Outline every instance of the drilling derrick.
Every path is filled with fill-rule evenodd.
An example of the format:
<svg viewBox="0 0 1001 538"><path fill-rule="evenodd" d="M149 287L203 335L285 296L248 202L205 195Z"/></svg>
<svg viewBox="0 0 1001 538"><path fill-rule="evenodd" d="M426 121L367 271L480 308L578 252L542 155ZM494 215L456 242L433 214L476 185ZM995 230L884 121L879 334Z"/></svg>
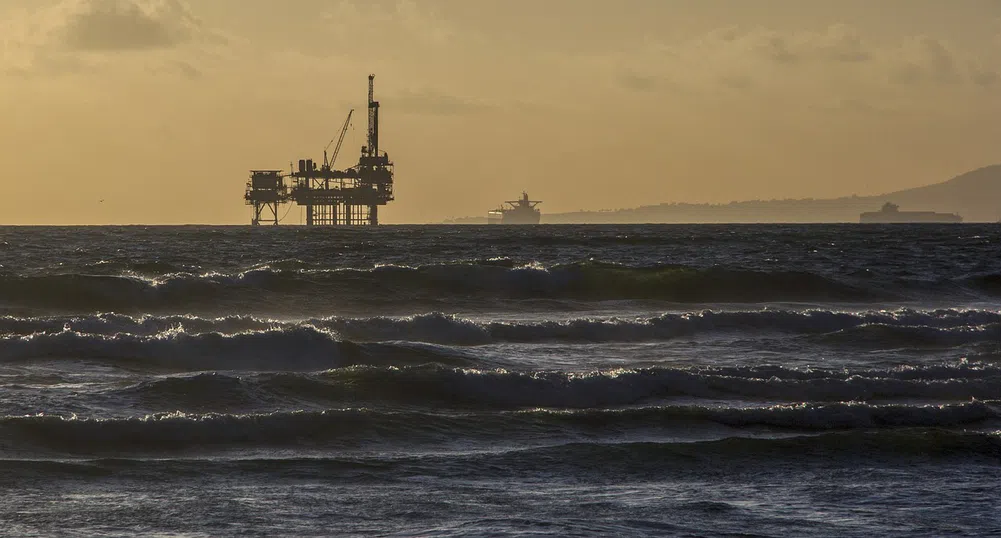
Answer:
<svg viewBox="0 0 1001 538"><path fill-rule="evenodd" d="M393 164L389 159L388 154L379 150L379 117L380 103L374 99L374 75L369 75L368 110L368 135L367 146L362 148L360 161L357 169L359 176L359 186L366 195L357 201L364 203L367 201L367 208L363 206L355 206L354 211L363 219L367 210L367 219L371 225L378 225L378 207L394 200L393 187Z"/></svg>
<svg viewBox="0 0 1001 538"><path fill-rule="evenodd" d="M253 225L264 221L279 224L279 206L286 203L294 203L305 209L306 226L378 225L378 207L394 200L393 189L394 174L393 165L386 153L379 150L379 104L374 98L374 75L370 75L368 93L368 128L367 145L362 147L358 165L339 171L334 166L351 121L353 110L349 114L342 127L333 154L329 160L325 148L323 162L319 166L311 159L300 159L296 168L283 175L278 171L253 172L245 198L254 208Z"/></svg>
<svg viewBox="0 0 1001 538"><path fill-rule="evenodd" d="M378 136L379 120L379 103L374 100L374 75L369 75L368 107L369 111L368 124L368 156L373 157L378 156L379 152ZM362 151L363 156L366 154L365 147Z"/></svg>

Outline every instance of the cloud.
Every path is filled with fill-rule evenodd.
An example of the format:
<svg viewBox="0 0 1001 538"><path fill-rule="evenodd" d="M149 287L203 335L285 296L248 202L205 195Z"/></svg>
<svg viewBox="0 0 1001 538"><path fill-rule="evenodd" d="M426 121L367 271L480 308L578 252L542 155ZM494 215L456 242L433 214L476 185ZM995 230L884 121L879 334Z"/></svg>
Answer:
<svg viewBox="0 0 1001 538"><path fill-rule="evenodd" d="M155 66L148 69L151 74L179 75L190 80L196 80L202 78L204 75L203 71L190 63L180 60L169 60L160 65Z"/></svg>
<svg viewBox="0 0 1001 538"><path fill-rule="evenodd" d="M893 81L907 85L929 83L943 83L947 84L961 82L970 74L965 72L959 67L956 53L939 40L926 36L920 36L909 39L899 47L896 56L897 64L891 75Z"/></svg>
<svg viewBox="0 0 1001 538"><path fill-rule="evenodd" d="M445 46L454 41L456 31L444 18L420 5L414 0L397 0L391 9L377 2L341 0L324 12L321 17L330 31L331 38L350 41L363 46L377 45L387 40L382 38L394 38L404 37L411 45L430 46Z"/></svg>
<svg viewBox="0 0 1001 538"><path fill-rule="evenodd" d="M193 48L220 45L227 41L222 35L205 27L184 0L63 0L53 6L23 13L8 20L2 29L5 33L3 63L0 67L10 73L24 75L51 75L97 71L109 64L118 64L127 61L114 55L143 53L162 56L146 58L147 62L160 59L176 73L192 78L199 70L188 62L182 67L175 58L166 58L163 54L183 49L188 53ZM147 71L163 70L144 65Z"/></svg>
<svg viewBox="0 0 1001 538"><path fill-rule="evenodd" d="M492 109L494 106L488 103L471 100L429 89L424 89L416 91L412 90L403 92L392 98L393 106L404 112L429 115L446 116L464 115Z"/></svg>
<svg viewBox="0 0 1001 538"><path fill-rule="evenodd" d="M620 83L626 88L638 91L652 91L657 89L660 85L662 81L659 77L646 74L642 74L630 71L620 76Z"/></svg>
<svg viewBox="0 0 1001 538"><path fill-rule="evenodd" d="M870 47L855 30L848 26L837 23L820 32L797 32L785 33L765 28L756 28L745 30L736 27L722 28L710 32L701 38L675 45L661 45L662 49L672 57L685 61L749 61L760 64L785 65L797 64L818 65L843 63L848 64L866 62L872 59Z"/></svg>
<svg viewBox="0 0 1001 538"><path fill-rule="evenodd" d="M971 67L971 76L974 83L979 86L986 88L995 86L1001 77L997 71L988 70L979 65L975 65Z"/></svg>
<svg viewBox="0 0 1001 538"><path fill-rule="evenodd" d="M753 79L750 76L741 74L733 74L731 75L722 75L719 80L721 84L731 89L738 90L750 90L754 85Z"/></svg>
<svg viewBox="0 0 1001 538"><path fill-rule="evenodd" d="M193 15L187 5L179 0L76 0L62 4L63 16L57 31L57 39L69 49L83 51L121 51L171 48L194 39L202 30L200 21Z"/></svg>
<svg viewBox="0 0 1001 538"><path fill-rule="evenodd" d="M835 98L840 102L869 102L873 99L893 98L894 92L906 92L909 99L919 97L914 91L920 89L927 92L994 87L1001 79L1001 75L978 56L979 51L963 51L943 40L930 36L915 36L890 42L871 40L850 26L838 24L819 31L782 32L766 28L743 29L734 27L717 29L694 39L674 43L650 42L637 52L589 59L589 69L601 64L613 71L618 87L635 92L662 91L680 95L735 94L785 96L811 100Z"/></svg>

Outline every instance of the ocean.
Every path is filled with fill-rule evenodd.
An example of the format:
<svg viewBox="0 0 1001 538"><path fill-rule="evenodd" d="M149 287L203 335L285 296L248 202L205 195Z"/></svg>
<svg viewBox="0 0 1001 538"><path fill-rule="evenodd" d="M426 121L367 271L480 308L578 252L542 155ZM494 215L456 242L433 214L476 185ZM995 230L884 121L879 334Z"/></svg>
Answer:
<svg viewBox="0 0 1001 538"><path fill-rule="evenodd" d="M1001 524L1001 225L866 226L391 226L367 229L208 227L0 228L0 530L8 536L998 536Z"/></svg>

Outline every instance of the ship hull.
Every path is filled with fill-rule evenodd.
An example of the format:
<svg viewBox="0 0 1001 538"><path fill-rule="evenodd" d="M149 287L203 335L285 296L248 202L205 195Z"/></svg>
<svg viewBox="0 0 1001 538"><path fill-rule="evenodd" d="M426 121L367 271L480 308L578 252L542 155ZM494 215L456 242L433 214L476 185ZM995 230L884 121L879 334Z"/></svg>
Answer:
<svg viewBox="0 0 1001 538"><path fill-rule="evenodd" d="M860 215L860 223L865 224L891 224L895 223L899 224L908 223L962 223L962 217L955 214L928 212L869 212Z"/></svg>
<svg viewBox="0 0 1001 538"><path fill-rule="evenodd" d="M493 211L487 214L487 224L520 225L530 225L539 224L541 220L541 213L536 211L526 212L507 210L509 211Z"/></svg>
<svg viewBox="0 0 1001 538"><path fill-rule="evenodd" d="M500 223L507 225L530 225L539 224L541 220L541 216L539 213L525 214L517 214L505 213Z"/></svg>

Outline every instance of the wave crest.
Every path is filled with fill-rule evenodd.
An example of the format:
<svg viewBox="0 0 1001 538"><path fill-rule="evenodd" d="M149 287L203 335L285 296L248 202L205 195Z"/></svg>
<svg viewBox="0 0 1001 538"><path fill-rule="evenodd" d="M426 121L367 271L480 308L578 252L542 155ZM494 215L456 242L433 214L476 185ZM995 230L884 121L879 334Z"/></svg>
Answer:
<svg viewBox="0 0 1001 538"><path fill-rule="evenodd" d="M0 347L6 361L15 361L59 359L100 361L138 369L163 369L177 371L231 370L284 371L312 371L356 365L407 365L434 363L456 366L467 366L476 362L460 352L431 344L407 343L355 343L338 339L334 333L307 326L245 332L229 335L217 333L190 334L179 331L170 331L150 336L89 334L66 330L56 333L37 333L26 336L11 336L0 338Z"/></svg>
<svg viewBox="0 0 1001 538"><path fill-rule="evenodd" d="M679 302L724 302L737 303L779 301L827 300L839 301L864 299L883 294L822 275L799 271L761 271L668 265L633 267L593 262L565 264L548 267L532 266L512 267L507 264L470 262L411 267L388 265L365 269L286 269L266 265L233 275L176 273L153 277L125 274L119 276L98 274L0 275L0 303L24 307L127 311L185 307L208 306L221 302L249 305L264 298L279 296L332 300L342 304L401 302L435 303L444 299L545 299L591 301L602 300L661 300Z"/></svg>
<svg viewBox="0 0 1001 538"><path fill-rule="evenodd" d="M643 318L582 318L533 322L479 322L439 312L406 317L324 318L287 322L243 316L208 318L193 316L131 316L116 314L69 317L0 317L0 335L28 335L69 331L108 336L120 335L153 336L171 332L181 332L193 335L208 333L234 334L310 327L335 333L344 339L356 341L418 341L442 344L473 345L502 342L531 343L551 341L576 342L630 342L655 341L712 332L768 332L792 334L825 335L835 344L861 343L880 344L882 336L887 338L887 345L895 346L902 340L954 343L996 338L1001 321L1001 313L984 310L950 310L920 311L904 309L893 311L846 312L814 310L703 311Z"/></svg>
<svg viewBox="0 0 1001 538"><path fill-rule="evenodd" d="M509 410L543 408L585 409L652 404L690 400L762 402L837 402L950 401L989 400L1001 393L1001 368L985 365L959 365L911 369L840 371L801 371L770 367L748 368L656 368L575 374L560 372L519 372L447 368L439 366L388 367L355 367L319 373L277 373L241 377L217 374L151 380L117 392L116 397L134 401L145 409L258 409L270 406L321 407L343 405L394 406L463 409Z"/></svg>

